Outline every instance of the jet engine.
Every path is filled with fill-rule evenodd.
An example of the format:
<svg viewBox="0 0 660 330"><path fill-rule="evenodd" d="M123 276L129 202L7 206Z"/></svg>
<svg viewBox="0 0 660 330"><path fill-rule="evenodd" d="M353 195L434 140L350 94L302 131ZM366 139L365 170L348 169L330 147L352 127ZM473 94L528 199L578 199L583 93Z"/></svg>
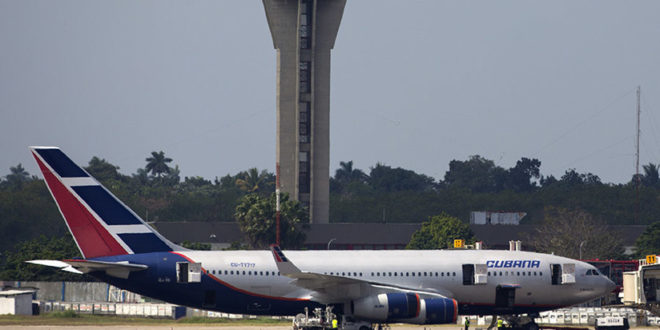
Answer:
<svg viewBox="0 0 660 330"><path fill-rule="evenodd" d="M456 301L454 299L442 298L420 299L418 294L412 293L386 293L362 298L355 300L351 304L353 315L357 318L378 322L391 322L395 321L400 322L418 324L438 324L451 323L455 322L458 310Z"/></svg>

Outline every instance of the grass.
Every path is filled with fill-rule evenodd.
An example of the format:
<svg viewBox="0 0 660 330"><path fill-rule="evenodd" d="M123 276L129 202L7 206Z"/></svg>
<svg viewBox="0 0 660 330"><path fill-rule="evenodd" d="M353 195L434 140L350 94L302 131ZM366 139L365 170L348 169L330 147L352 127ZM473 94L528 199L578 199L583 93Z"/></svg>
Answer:
<svg viewBox="0 0 660 330"><path fill-rule="evenodd" d="M60 325L155 325L181 325L190 324L201 325L205 324L212 325L239 325L243 326L258 325L286 325L290 324L291 320L280 320L264 317L252 319L236 319L193 317L185 317L178 320L155 318L144 318L126 317L110 315L99 315L77 314L72 311L61 311L35 316L13 315L0 315L0 325Z"/></svg>

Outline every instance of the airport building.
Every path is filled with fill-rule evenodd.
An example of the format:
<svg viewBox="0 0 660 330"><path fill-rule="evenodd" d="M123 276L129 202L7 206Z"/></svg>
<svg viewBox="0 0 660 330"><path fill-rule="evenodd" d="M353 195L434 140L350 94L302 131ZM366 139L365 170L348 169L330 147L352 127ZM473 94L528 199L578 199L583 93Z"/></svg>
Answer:
<svg viewBox="0 0 660 330"><path fill-rule="evenodd" d="M329 223L329 155L330 55L335 42L346 0L263 0L264 7L274 46L277 52L277 119L276 160L279 167L279 179L281 190L288 193L291 198L299 201L309 209L311 223Z"/></svg>

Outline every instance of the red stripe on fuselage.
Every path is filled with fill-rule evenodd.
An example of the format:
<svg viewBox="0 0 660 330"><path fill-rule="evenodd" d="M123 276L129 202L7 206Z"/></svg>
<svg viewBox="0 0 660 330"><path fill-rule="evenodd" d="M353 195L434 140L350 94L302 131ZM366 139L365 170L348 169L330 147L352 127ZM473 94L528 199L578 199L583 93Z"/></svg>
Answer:
<svg viewBox="0 0 660 330"><path fill-rule="evenodd" d="M202 271L208 276L214 280L222 285L239 292L252 296L270 299L276 300L291 301L309 301L309 299L295 298L280 297L263 295L251 292L238 288L227 283L212 275L207 270L202 267ZM192 264L196 262L181 253L171 251L169 252L179 256L185 259Z"/></svg>
<svg viewBox="0 0 660 330"><path fill-rule="evenodd" d="M127 252L78 200L55 176L42 162L37 155L33 155L35 158L42 172L46 182L64 217L66 222L80 249L84 258L91 258L127 254Z"/></svg>

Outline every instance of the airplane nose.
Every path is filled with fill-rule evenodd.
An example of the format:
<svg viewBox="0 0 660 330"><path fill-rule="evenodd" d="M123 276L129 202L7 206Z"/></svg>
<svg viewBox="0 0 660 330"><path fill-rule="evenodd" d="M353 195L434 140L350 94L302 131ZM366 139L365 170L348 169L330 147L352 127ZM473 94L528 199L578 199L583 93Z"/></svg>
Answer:
<svg viewBox="0 0 660 330"><path fill-rule="evenodd" d="M611 292L616 288L616 284L611 280L610 279L606 279L606 285L607 291L605 292Z"/></svg>

